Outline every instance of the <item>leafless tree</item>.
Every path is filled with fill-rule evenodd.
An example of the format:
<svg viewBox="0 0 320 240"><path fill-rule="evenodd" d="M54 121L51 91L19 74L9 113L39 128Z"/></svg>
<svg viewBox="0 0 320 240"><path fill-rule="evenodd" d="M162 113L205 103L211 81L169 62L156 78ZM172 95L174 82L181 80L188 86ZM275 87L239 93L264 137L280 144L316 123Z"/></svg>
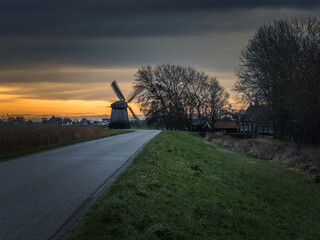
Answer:
<svg viewBox="0 0 320 240"><path fill-rule="evenodd" d="M320 90L319 72L320 64L320 21L315 18L311 19L303 19L299 20L295 19L283 19L261 26L250 40L240 56L240 63L237 74L239 79L234 86L234 90L242 94L244 98L250 101L266 105L272 117L274 124L275 136L281 138L293 139L304 142L313 143L319 143L320 125L320 100L319 102Z"/></svg>
<svg viewBox="0 0 320 240"><path fill-rule="evenodd" d="M141 109L150 123L170 129L181 129L179 130L191 129L191 124L196 120L199 122L212 121L214 112L218 109L223 107L227 100L228 95L218 82L216 78L213 78L203 72L200 72L191 67L183 67L179 65L171 64L162 64L154 67L148 66L139 68L135 76L135 87L138 92L138 100L141 105Z"/></svg>

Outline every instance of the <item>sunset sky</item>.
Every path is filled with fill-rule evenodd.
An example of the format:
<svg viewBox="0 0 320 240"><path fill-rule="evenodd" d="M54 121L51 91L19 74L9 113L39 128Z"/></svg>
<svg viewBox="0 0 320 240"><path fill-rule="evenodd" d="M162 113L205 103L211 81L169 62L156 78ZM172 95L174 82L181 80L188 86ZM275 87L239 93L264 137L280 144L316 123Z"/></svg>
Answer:
<svg viewBox="0 0 320 240"><path fill-rule="evenodd" d="M87 0L54 0L1 0L0 8L0 114L21 115L33 119L38 117L54 115L64 117L101 116L110 114L110 104L117 99L110 86L112 80L117 80L125 96L130 94L136 69L143 65L153 65L165 63L173 63L185 66L190 65L217 78L234 99L235 95L230 91L236 79L234 72L239 60L240 51L260 25L280 18L303 17L320 17L320 1L299 1L288 0L284 1L224 0L134 0ZM135 112L139 113L138 107L134 106Z"/></svg>

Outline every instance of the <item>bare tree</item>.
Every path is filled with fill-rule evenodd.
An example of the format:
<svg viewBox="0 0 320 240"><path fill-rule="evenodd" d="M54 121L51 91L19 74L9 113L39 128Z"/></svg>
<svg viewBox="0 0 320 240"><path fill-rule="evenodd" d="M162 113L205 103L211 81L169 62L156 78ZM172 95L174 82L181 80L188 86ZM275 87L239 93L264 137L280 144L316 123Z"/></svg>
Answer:
<svg viewBox="0 0 320 240"><path fill-rule="evenodd" d="M238 80L234 86L234 90L242 94L244 98L250 101L266 105L273 119L275 136L281 138L294 139L300 141L314 143L320 143L315 134L315 131L319 137L319 111L320 107L319 102L320 91L319 84L320 48L320 22L316 19L304 19L300 20L294 19L289 20L283 19L272 23L261 26L249 41L247 46L242 52L240 58L240 64L238 70Z"/></svg>
<svg viewBox="0 0 320 240"><path fill-rule="evenodd" d="M212 78L203 72L200 72L191 67L183 67L179 65L169 64L164 64L153 67L149 66L139 68L135 76L135 88L139 91L138 100L141 105L141 109L150 123L170 129L190 130L192 122L196 119L200 122L212 120L211 116L216 109L221 108L228 98L228 95L215 78Z"/></svg>
<svg viewBox="0 0 320 240"><path fill-rule="evenodd" d="M215 119L215 118L220 110L224 108L224 106L226 106L228 102L229 95L225 90L219 83L216 78L210 78L208 84L209 97L207 103L207 108L206 112L208 113L208 119L210 122L213 130Z"/></svg>

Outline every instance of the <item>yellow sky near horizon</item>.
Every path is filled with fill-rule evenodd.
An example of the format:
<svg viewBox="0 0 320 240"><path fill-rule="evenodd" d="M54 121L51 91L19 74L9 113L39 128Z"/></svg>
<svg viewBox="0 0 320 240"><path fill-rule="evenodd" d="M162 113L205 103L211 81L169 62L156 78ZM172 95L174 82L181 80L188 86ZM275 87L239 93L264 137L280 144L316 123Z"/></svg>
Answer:
<svg viewBox="0 0 320 240"><path fill-rule="evenodd" d="M111 88L110 83L115 79L119 80L124 95L127 96L132 90L132 83L124 82L132 76L133 69L100 69L73 67L64 67L62 68L57 68L10 71L1 71L1 77L5 82L0 83L0 115L21 115L31 119L39 118L52 115L64 117L101 116L106 116L111 114L111 103L118 100ZM138 107L134 104L129 104L137 115L141 114Z"/></svg>
<svg viewBox="0 0 320 240"><path fill-rule="evenodd" d="M8 96L0 93L0 115L21 115L27 118L40 118L44 116L50 116L52 115L64 117L71 117L94 116L110 116L111 112L111 101L97 100L57 100L35 99L28 99L18 95L12 95ZM130 104L133 110L137 115L141 114L139 108L136 104Z"/></svg>
<svg viewBox="0 0 320 240"><path fill-rule="evenodd" d="M94 116L110 116L111 112L110 106L113 101L97 100L74 100L70 99L68 100L46 99L30 99L26 98L22 95L16 95L15 92L16 88L0 87L0 115L20 115L25 117L29 119L34 119L52 115L64 117L71 117ZM141 114L139 108L136 104L129 104L137 115ZM6 94L1 94L1 92L6 92Z"/></svg>
<svg viewBox="0 0 320 240"><path fill-rule="evenodd" d="M136 69L97 69L75 68L46 69L31 71L7 71L1 76L7 79L21 77L22 80L10 82L10 81L0 83L0 115L22 115L29 119L41 118L43 116L79 117L84 116L106 116L111 114L111 103L118 100L109 83L116 79L124 96L128 96L132 91L134 75ZM237 106L237 101L231 90L234 80L234 73L222 72L216 74L209 72L210 76L216 76L220 82L231 95L230 102L233 106ZM139 110L139 105L131 103L130 105L133 109L136 115L142 114ZM39 81L39 79L47 79L44 81ZM55 78L58 81L54 82Z"/></svg>

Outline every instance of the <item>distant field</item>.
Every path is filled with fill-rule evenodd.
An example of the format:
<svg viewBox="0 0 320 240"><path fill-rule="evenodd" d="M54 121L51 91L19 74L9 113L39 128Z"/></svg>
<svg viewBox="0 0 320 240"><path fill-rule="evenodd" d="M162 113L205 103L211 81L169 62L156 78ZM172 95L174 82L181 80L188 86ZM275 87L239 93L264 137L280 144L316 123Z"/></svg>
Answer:
<svg viewBox="0 0 320 240"><path fill-rule="evenodd" d="M145 147L132 164L103 197L99 199L92 209L84 223L72 240L97 239L235 239L315 239L320 239L320 184L315 184L313 180L303 175L285 168L281 164L249 157L245 155L223 147L186 132L172 131L163 131Z"/></svg>
<svg viewBox="0 0 320 240"><path fill-rule="evenodd" d="M54 146L72 143L91 139L110 136L128 132L129 131L116 129L110 130L102 127L92 126L72 126L50 125L0 125L0 159L6 158L15 155L39 150Z"/></svg>

